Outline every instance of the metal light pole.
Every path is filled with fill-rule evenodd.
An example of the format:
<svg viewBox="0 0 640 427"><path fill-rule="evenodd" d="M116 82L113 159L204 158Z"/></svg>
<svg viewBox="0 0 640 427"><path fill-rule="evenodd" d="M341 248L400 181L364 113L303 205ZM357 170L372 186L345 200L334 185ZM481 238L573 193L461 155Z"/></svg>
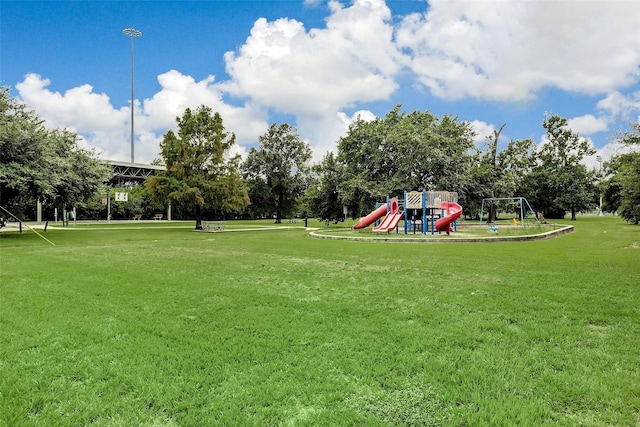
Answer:
<svg viewBox="0 0 640 427"><path fill-rule="evenodd" d="M599 208L599 216L603 216L602 207L602 190L600 189ZM602 158L599 154L597 157L596 155L596 160L598 161L599 165L599 175L601 175L602 165Z"/></svg>
<svg viewBox="0 0 640 427"><path fill-rule="evenodd" d="M123 35L130 37L131 41L131 163L134 164L134 39L142 36L142 32L133 28L127 28L123 30Z"/></svg>

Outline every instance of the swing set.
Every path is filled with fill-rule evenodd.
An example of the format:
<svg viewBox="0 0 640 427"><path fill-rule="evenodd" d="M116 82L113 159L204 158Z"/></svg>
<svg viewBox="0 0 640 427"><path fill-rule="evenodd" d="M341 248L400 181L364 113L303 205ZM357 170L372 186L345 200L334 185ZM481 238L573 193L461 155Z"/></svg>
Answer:
<svg viewBox="0 0 640 427"><path fill-rule="evenodd" d="M525 197L513 197L509 198L483 198L479 217L481 225L483 222L483 217L485 210L485 205L490 206L499 201L517 202L516 215L517 217L512 220L513 224L518 226L533 225L541 225L538 216ZM488 218L486 223L490 223L491 218Z"/></svg>

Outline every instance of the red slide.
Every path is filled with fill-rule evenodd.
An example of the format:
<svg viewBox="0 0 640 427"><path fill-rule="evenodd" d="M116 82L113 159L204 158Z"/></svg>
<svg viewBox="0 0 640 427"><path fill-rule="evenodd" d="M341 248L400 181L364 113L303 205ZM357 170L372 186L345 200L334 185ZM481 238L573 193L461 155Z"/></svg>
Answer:
<svg viewBox="0 0 640 427"><path fill-rule="evenodd" d="M441 202L441 208L447 211L446 215L435 222L435 231L451 231L451 224L459 218L462 214L462 207L458 203L452 202Z"/></svg>
<svg viewBox="0 0 640 427"><path fill-rule="evenodd" d="M398 223L404 216L404 212L400 212L396 211L388 214L380 225L372 229L372 231L377 232L389 232L395 229Z"/></svg>
<svg viewBox="0 0 640 427"><path fill-rule="evenodd" d="M398 212L398 203L397 199L393 198L389 202L382 205L372 212L366 216L361 218L352 228L357 229L365 228L379 219L386 215L388 210L388 205L392 206L390 212Z"/></svg>

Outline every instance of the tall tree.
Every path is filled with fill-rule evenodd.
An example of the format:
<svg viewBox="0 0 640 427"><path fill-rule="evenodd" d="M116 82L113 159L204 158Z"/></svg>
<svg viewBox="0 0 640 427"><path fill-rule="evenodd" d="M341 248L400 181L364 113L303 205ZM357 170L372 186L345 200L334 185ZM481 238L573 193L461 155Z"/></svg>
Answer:
<svg viewBox="0 0 640 427"><path fill-rule="evenodd" d="M283 215L292 213L300 197L307 187L307 177L309 170L309 163L312 154L310 146L300 139L296 129L288 124L277 124L273 123L264 135L259 137L260 147L251 149L243 166L244 176L254 189L259 190L262 199L275 209L276 223L280 223Z"/></svg>
<svg viewBox="0 0 640 427"><path fill-rule="evenodd" d="M571 220L575 220L577 211L589 208L594 196L594 173L588 171L585 165L581 163L584 157L595 153L595 149L585 140L568 128L566 119L557 115L545 116L542 126L547 130L547 140L542 146L537 154L537 161L531 172L527 177L527 188L529 200L544 211L545 216L553 218L563 217L566 211L571 211Z"/></svg>
<svg viewBox="0 0 640 427"><path fill-rule="evenodd" d="M608 168L611 172L611 176L607 182L608 190L605 194L605 199L608 210L615 210L625 220L636 225L640 223L640 152L632 152L616 156L608 163Z"/></svg>
<svg viewBox="0 0 640 427"><path fill-rule="evenodd" d="M401 112L399 104L382 119L378 118L369 122L358 120L351 125L348 132L338 143L338 161L345 166L344 180L340 186L341 199L345 201L352 215L359 216L371 209L375 202L387 195L400 195L406 190L416 190L425 189L434 190L463 191L469 182L474 133L468 122L459 122L457 118L446 115L440 119L429 112L414 111L409 114Z"/></svg>
<svg viewBox="0 0 640 427"><path fill-rule="evenodd" d="M50 173L48 179L53 188L48 192L44 192L40 197L45 203L61 205L64 209L88 203L98 190L104 195L104 184L111 176L111 171L109 167L98 159L95 150L82 149L78 145L78 137L75 133L64 130L55 130L49 133L46 146L46 168L56 173Z"/></svg>
<svg viewBox="0 0 640 427"><path fill-rule="evenodd" d="M48 133L42 122L32 111L28 110L26 105L20 103L9 95L9 87L0 87L0 205L7 206L14 210L19 210L26 199L31 202L42 193L48 190L49 185L43 174L45 157L43 153L45 143Z"/></svg>
<svg viewBox="0 0 640 427"><path fill-rule="evenodd" d="M625 154L614 156L607 164L607 168L610 176L605 183L605 204L608 211L617 211L622 218L631 223L636 225L640 223L640 152L637 150L640 149L640 122L631 123L629 131L623 133L619 139L622 144L632 147L636 150Z"/></svg>
<svg viewBox="0 0 640 427"><path fill-rule="evenodd" d="M536 146L534 141L530 139L522 140L511 140L506 148L498 153L497 166L497 181L496 194L500 197L518 197L523 195L523 181L525 176L529 173L535 164L536 156Z"/></svg>
<svg viewBox="0 0 640 427"><path fill-rule="evenodd" d="M317 178L314 183L308 190L306 194L306 198L307 210L311 215L324 221L332 221L336 222L344 219L344 212L343 207L345 203L340 197L339 187L343 180L343 166L337 161L336 156L332 153L328 153L323 159L321 163L313 167L312 170Z"/></svg>
<svg viewBox="0 0 640 427"><path fill-rule="evenodd" d="M524 196L522 184L526 176L531 170L535 156L535 144L531 139L519 140L511 140L503 150L499 151L496 144L496 134L494 133L493 138L487 138L487 151L479 149L470 166L471 174L466 192L468 200L466 202L470 207L469 212L477 213L481 207L479 201L484 198L490 197L507 198ZM489 218L496 220L498 203L493 203Z"/></svg>
<svg viewBox="0 0 640 427"><path fill-rule="evenodd" d="M385 122L379 118L369 121L365 121L359 118L349 126L347 134L338 141L338 149L337 162L344 167L344 179L339 185L338 189L340 196L353 218L360 216L388 193L380 184L383 180L386 184L389 175L384 171L384 154L380 148L384 146L386 135Z"/></svg>
<svg viewBox="0 0 640 427"><path fill-rule="evenodd" d="M207 208L227 212L239 212L249 204L247 188L239 173L239 156L229 158L225 157L235 142L235 134L225 132L222 118L217 112L212 114L211 108L203 105L193 111L187 107L182 117L176 118L178 129L177 135L171 130L166 132L160 145L162 155L167 170L145 180L145 185L151 192L155 200L165 203L175 203L195 211L196 229L202 229L202 209Z"/></svg>
<svg viewBox="0 0 640 427"><path fill-rule="evenodd" d="M498 151L498 146L500 135L506 124L505 122L498 130L494 130L492 138L488 139L491 152L491 197L494 198L498 197L496 189L497 191L499 189L498 174L497 155ZM491 222L495 221L497 218L497 205L493 202L490 209L488 221Z"/></svg>

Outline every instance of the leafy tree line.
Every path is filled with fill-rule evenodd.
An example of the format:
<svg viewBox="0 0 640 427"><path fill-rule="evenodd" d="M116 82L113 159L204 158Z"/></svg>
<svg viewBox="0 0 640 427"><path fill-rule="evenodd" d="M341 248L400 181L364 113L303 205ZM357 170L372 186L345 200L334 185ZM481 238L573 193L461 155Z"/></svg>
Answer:
<svg viewBox="0 0 640 427"><path fill-rule="evenodd" d="M447 115L440 119L429 112L402 113L398 106L384 117L368 122L357 120L339 142L337 155L328 154L315 169L318 183L307 192L308 205L317 207L313 212L328 219L337 219L343 216L341 206L345 206L353 218L369 213L373 205L388 195L402 195L405 190L457 191L460 203L467 214L479 213L482 198L526 197L546 217L554 218L563 217L567 210L575 220L577 212L595 208L595 171L589 171L581 162L584 157L595 153L589 144L568 128L566 119L555 115L545 116L542 126L547 132L547 140L539 149L531 139L510 141L505 149L498 153L497 146L499 135L504 126L488 139L485 148L477 148L474 143L474 134L469 123Z"/></svg>
<svg viewBox="0 0 640 427"><path fill-rule="evenodd" d="M260 139L260 148L253 148L241 168L249 189L251 204L248 209L252 217L275 217L277 222L284 216L307 214L328 220L337 221L344 219L346 213L356 218L369 212L375 204L389 195L401 195L405 190L420 189L457 191L462 205L467 213L478 213L480 199L488 197L526 197L548 217L559 217L569 210L574 220L577 212L592 208L595 200L594 173L587 170L580 160L594 153L590 146L567 127L566 119L556 116L545 117L542 125L547 131L547 142L538 150L533 140L510 141L506 149L497 152L499 129L484 149L475 147L473 131L469 123L448 115L438 117L428 112L403 113L398 105L384 117L369 121L357 120L350 127L346 135L339 140L337 153L328 153L320 163L309 167L310 150L291 126L273 124Z"/></svg>
<svg viewBox="0 0 640 427"><path fill-rule="evenodd" d="M31 217L37 201L41 201L43 205L57 207L61 212L74 206L92 206L95 194L105 190L104 184L110 176L110 169L98 159L95 151L82 149L78 144L78 137L75 133L62 129L48 130L34 112L9 95L9 87L0 87L0 205L22 218Z"/></svg>
<svg viewBox="0 0 640 427"><path fill-rule="evenodd" d="M427 111L402 112L399 105L386 115L370 121L356 120L338 142L336 153L328 153L319 164L310 165L311 149L299 136L295 128L287 124L272 124L245 159L230 155L236 135L225 130L221 116L205 106L187 110L176 119L179 130L166 132L160 145L162 159L155 161L166 165L166 170L148 179L143 187L130 191L131 201L111 206L115 218L149 214L170 204L177 217L196 218L196 228L201 228L203 219L231 217L274 218L276 222L291 216L311 216L339 222L347 215L356 218L367 213L388 195L399 196L406 190L444 190L457 192L467 215L479 213L480 201L488 197L526 197L536 209L551 218L562 217L568 211L575 220L577 212L594 209L600 194L604 194L604 210L619 212L628 221L638 224L640 170L638 153L615 156L606 165L606 176L599 175L582 164L584 157L594 154L593 148L568 127L567 120L556 115L546 115L541 123L546 132L545 142L539 147L530 139L512 141L502 150L498 151L498 140L504 125L486 140L485 146L477 148L470 123L449 115L438 117ZM0 203L27 214L38 199L50 206L80 206L89 216L102 214L105 208L100 203L105 193L110 170L95 157L95 152L79 149L76 134L62 130L46 130L36 115L10 97L7 88L0 90L0 155ZM622 136L621 141L637 146L640 132L636 124Z"/></svg>

